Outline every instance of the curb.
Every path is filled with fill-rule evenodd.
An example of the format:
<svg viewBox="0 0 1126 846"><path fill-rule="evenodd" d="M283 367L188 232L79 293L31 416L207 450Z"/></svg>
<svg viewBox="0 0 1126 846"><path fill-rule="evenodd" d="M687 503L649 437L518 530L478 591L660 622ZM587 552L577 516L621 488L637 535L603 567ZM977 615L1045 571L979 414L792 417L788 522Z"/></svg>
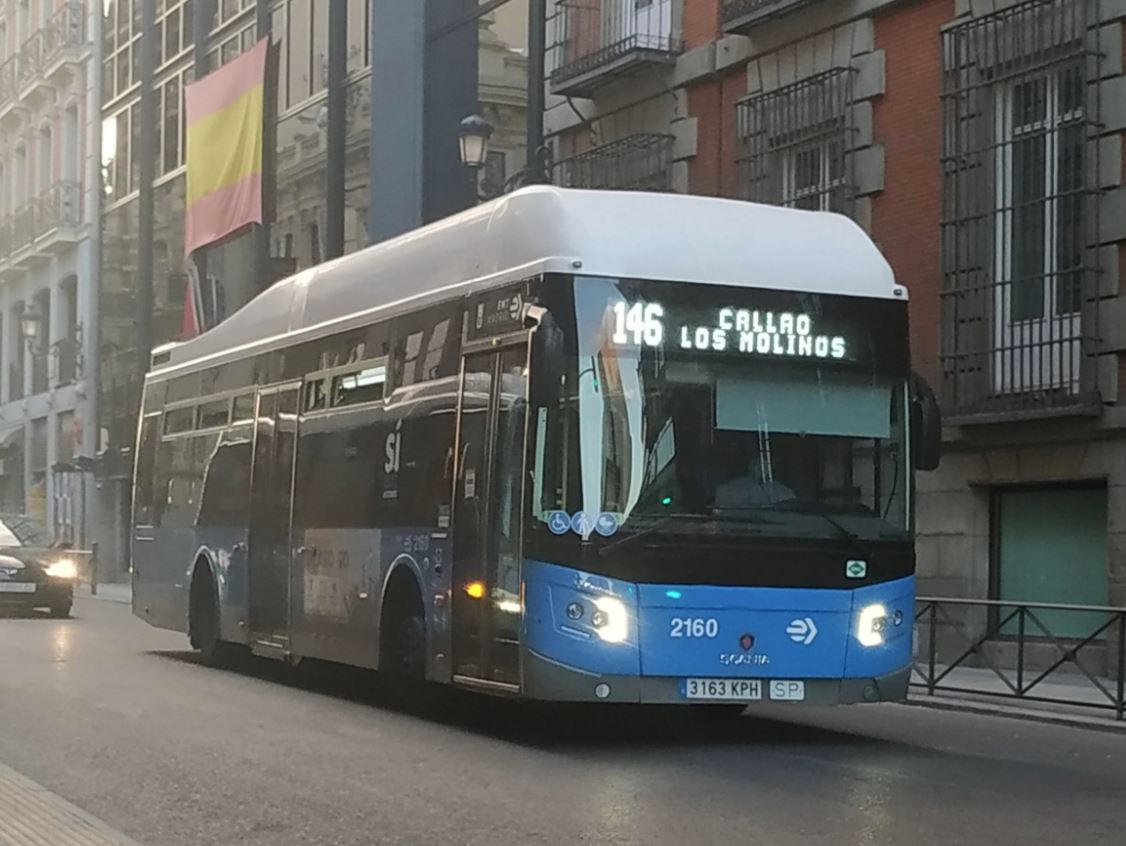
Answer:
<svg viewBox="0 0 1126 846"><path fill-rule="evenodd" d="M0 793L12 801L0 805L0 842L14 846L39 846L46 843L76 846L140 846L137 842L55 793L8 767L0 763Z"/></svg>
<svg viewBox="0 0 1126 846"><path fill-rule="evenodd" d="M132 601L131 597L121 597L102 594L95 595L91 593L88 586L84 586L75 591L75 598L82 599L91 599L96 601L100 601L126 605L131 605Z"/></svg>
<svg viewBox="0 0 1126 846"><path fill-rule="evenodd" d="M1041 710L1028 709L1006 704L930 697L909 697L906 702L908 706L1018 720L1117 734L1126 733L1126 722L1103 717L1065 714Z"/></svg>

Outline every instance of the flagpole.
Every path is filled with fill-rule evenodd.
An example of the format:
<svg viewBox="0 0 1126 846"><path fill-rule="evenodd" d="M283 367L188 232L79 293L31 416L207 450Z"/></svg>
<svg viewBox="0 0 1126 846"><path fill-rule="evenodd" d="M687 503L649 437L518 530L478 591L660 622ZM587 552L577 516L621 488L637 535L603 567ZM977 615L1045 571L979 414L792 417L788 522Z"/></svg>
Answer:
<svg viewBox="0 0 1126 846"><path fill-rule="evenodd" d="M210 63L208 54L209 28L214 15L215 0L196 0L193 9L193 19L191 23L193 34L193 71L195 80L201 79L210 72ZM194 267L194 278L199 281L207 277L208 271L207 250L206 246L200 246L191 253L190 260ZM197 333L207 328L203 325L202 310L197 310ZM192 285L192 277L189 273L189 285ZM194 285L195 290L200 290L201 285Z"/></svg>
<svg viewBox="0 0 1126 846"><path fill-rule="evenodd" d="M137 393L138 399L145 375L150 367L153 342L154 274L154 197L156 122L156 101L154 83L156 56L156 0L138 0L141 4L140 70L141 84L139 143L140 149L138 215L138 256L136 312L137 322Z"/></svg>
<svg viewBox="0 0 1126 846"><path fill-rule="evenodd" d="M328 48L327 113L326 193L325 258L332 259L343 255L344 246L345 163L346 151L346 106L347 18L347 3L330 3L328 13Z"/></svg>
<svg viewBox="0 0 1126 846"><path fill-rule="evenodd" d="M271 39L271 45L267 52L266 67L263 81L262 178L263 212L261 223L252 227L254 272L258 292L264 290L275 281L272 267L271 232L276 210L276 130L277 100L275 48ZM256 0L256 22L258 38L272 38L273 9L271 0Z"/></svg>

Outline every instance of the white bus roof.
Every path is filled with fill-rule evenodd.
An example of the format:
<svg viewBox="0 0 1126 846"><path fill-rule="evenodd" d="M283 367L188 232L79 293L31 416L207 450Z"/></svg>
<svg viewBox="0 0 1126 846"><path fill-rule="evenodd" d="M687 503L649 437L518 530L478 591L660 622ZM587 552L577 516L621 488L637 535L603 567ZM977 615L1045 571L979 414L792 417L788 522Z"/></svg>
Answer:
<svg viewBox="0 0 1126 846"><path fill-rule="evenodd" d="M168 359L153 372L158 375L203 367L357 326L456 296L547 272L713 284L878 298L907 297L896 284L891 268L866 234L846 216L706 197L662 193L576 190L538 186L525 188L394 239L307 270L276 283L222 323L193 340L161 348Z"/></svg>

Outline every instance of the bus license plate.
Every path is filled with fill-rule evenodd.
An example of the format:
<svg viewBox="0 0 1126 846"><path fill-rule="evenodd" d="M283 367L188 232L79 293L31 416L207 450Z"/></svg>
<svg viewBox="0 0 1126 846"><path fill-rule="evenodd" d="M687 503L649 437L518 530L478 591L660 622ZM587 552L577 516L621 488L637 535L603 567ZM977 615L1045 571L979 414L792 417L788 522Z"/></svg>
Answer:
<svg viewBox="0 0 1126 846"><path fill-rule="evenodd" d="M34 593L36 588L35 583L8 583L0 582L0 592L9 593Z"/></svg>
<svg viewBox="0 0 1126 846"><path fill-rule="evenodd" d="M746 679L716 679L690 678L685 680L684 687L684 695L686 699L695 700L715 700L756 701L762 699L762 680Z"/></svg>

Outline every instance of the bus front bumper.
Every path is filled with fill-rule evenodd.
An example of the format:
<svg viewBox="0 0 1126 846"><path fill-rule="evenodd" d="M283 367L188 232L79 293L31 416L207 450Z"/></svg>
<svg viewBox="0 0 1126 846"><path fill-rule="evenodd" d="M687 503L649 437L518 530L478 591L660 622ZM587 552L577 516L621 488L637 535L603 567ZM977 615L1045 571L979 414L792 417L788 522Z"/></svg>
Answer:
<svg viewBox="0 0 1126 846"><path fill-rule="evenodd" d="M527 649L524 654L524 694L531 698L550 701L634 704L686 705L745 704L751 706L776 702L810 705L835 705L905 701L911 673L910 665L890 674L874 678L806 679L760 679L759 695L752 699L726 700L688 699L684 694L684 679L672 677L595 674L559 663ZM798 687L787 683L800 682L800 698L796 698Z"/></svg>

